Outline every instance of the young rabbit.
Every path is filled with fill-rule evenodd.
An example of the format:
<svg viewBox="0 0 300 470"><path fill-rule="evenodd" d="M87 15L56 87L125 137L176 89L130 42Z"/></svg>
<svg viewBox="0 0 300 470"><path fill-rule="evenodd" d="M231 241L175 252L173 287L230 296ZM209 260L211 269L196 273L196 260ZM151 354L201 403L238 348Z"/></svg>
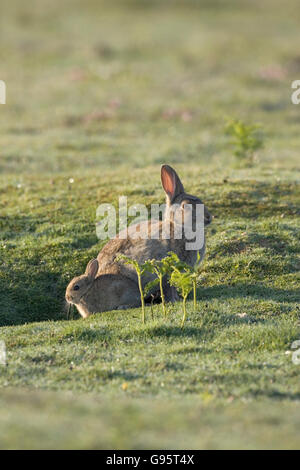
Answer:
<svg viewBox="0 0 300 470"><path fill-rule="evenodd" d="M75 304L79 312L84 319L91 314L121 308L131 308L140 306L140 297L138 287L132 280L123 276L116 274L106 274L96 277L99 267L97 259L93 259L88 263L85 274L74 278L67 287L65 296L67 303Z"/></svg>
<svg viewBox="0 0 300 470"><path fill-rule="evenodd" d="M197 257L197 252L199 251L202 261L205 253L205 239L203 245L200 250L191 250L187 249L187 240L185 236L180 239L176 239L175 235L178 227L184 220L189 220L194 232L201 229L197 227L196 210L197 205L204 203L197 197L187 194L184 189L183 185L174 169L167 165L163 165L161 169L161 179L163 188L166 194L166 208L163 221L156 220L142 222L128 229L127 233L121 232L104 246L98 255L99 267L98 275L110 273L118 274L124 276L137 282L136 274L132 266L126 264L122 261L115 260L119 254L123 254L141 263L148 259L161 259L166 256L169 251L175 252L181 260L186 262L191 265L195 264ZM175 289L168 285L165 279L165 292L166 300L173 301L179 299ZM204 205L204 225L208 225L212 219L211 215ZM143 282L144 286L154 276L149 274L143 277ZM170 235L167 239L164 234L168 232L170 226Z"/></svg>

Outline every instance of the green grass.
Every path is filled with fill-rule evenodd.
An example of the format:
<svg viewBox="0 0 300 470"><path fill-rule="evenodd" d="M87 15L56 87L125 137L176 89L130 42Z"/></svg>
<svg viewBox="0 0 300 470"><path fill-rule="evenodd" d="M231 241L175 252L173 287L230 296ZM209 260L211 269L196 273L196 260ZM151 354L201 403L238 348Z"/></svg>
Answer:
<svg viewBox="0 0 300 470"><path fill-rule="evenodd" d="M0 402L2 409L0 435L1 448L17 449L22 441L23 448L64 449L82 448L87 449L110 449L114 448L145 449L231 449L236 447L244 449L294 449L299 447L299 420L296 410L299 414L299 405L285 403L275 406L271 400L263 403L232 403L225 407L219 404L203 403L194 395L185 400L147 399L134 399L123 396L113 401L101 396L90 395L83 397L60 392L54 393L31 390L24 393L14 390L1 393Z"/></svg>
<svg viewBox="0 0 300 470"><path fill-rule="evenodd" d="M114 7L102 1L51 1L25 3L17 0L4 4L0 20L0 78L7 84L7 104L0 107L0 336L7 344L8 367L0 366L0 448L159 448L299 448L300 400L299 367L291 362L290 343L300 338L299 320L300 274L299 107L291 104L291 82L300 76L300 61L295 46L299 41L299 27L295 13L297 1L179 1L151 2L131 0L114 2ZM215 218L207 232L207 253L203 268L203 284L198 290L197 313L193 313L192 301L188 303L188 319L184 331L180 331L181 304L171 306L168 321L164 321L157 305L146 309L147 323L143 327L139 310L110 312L82 321L76 313L67 322L64 301L65 286L73 276L82 273L88 260L97 255L102 245L95 233L95 210L102 201L117 204L119 195L128 195L128 204L164 202L159 173L161 163L169 163L177 169L189 193L202 197ZM252 168L238 168L223 128L228 117L262 125L266 145L259 153L259 162Z"/></svg>

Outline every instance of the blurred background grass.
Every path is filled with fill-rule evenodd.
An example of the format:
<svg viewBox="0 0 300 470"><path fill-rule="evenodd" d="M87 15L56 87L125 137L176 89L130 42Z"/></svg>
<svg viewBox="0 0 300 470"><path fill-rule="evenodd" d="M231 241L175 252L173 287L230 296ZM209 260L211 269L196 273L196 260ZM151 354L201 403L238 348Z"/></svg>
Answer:
<svg viewBox="0 0 300 470"><path fill-rule="evenodd" d="M213 162L216 168L229 165L232 158L230 149L226 148L223 129L225 118L229 116L262 123L269 141L263 161L283 168L295 166L298 160L299 129L300 115L298 107L291 104L291 82L300 75L300 57L297 47L300 35L297 17L297 1L257 0L210 0L161 1L129 0L109 2L92 0L59 2L49 0L24 2L4 0L0 21L0 41L1 79L7 83L7 105L0 108L1 173L80 171L99 166L113 167L126 165L142 167L151 164L186 162L206 164Z"/></svg>

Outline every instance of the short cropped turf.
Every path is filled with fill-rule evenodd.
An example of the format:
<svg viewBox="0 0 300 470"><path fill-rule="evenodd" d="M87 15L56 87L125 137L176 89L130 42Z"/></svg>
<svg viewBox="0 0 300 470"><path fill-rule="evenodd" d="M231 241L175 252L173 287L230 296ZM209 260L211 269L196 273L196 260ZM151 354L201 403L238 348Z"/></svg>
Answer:
<svg viewBox="0 0 300 470"><path fill-rule="evenodd" d="M293 361L292 342L299 340L300 260L299 120L300 107L291 103L291 82L300 78L299 35L295 1L159 1L129 0L109 2L92 0L25 2L14 0L1 7L0 28L0 79L7 83L7 105L0 105L0 340L6 341L7 365L0 365L0 448L293 448L300 447L300 366ZM64 297L65 287L74 276L82 273L88 261L97 255L104 243L96 238L96 207L103 202L118 205L119 195L128 196L128 204L164 202L160 179L160 164L170 163L179 174L188 193L201 197L215 218L207 230L207 254L202 266L202 282L197 291L197 310L189 301L186 327L180 330L181 304L168 305L168 319L163 318L160 304L146 307L146 325L142 325L140 309L108 312L82 320L74 309L68 318ZM224 131L227 118L261 125L265 143L251 168L234 158L234 149Z"/></svg>

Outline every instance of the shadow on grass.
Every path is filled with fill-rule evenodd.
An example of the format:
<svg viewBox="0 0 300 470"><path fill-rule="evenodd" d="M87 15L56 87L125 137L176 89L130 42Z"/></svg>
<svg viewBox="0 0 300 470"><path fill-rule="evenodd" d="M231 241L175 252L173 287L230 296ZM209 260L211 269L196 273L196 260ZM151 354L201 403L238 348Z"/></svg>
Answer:
<svg viewBox="0 0 300 470"><path fill-rule="evenodd" d="M22 237L22 236L35 233L35 231L40 224L44 222L41 217L37 217L21 215L14 214L13 216L0 216L0 239L11 240Z"/></svg>
<svg viewBox="0 0 300 470"><path fill-rule="evenodd" d="M235 182L230 182L230 187L236 187L236 190L233 189L226 193L226 197L220 198L213 203L212 207L214 215L222 214L222 218L229 216L250 219L255 219L259 217L272 217L280 215L283 213L287 216L294 216L299 214L299 207L297 204L297 198L299 201L299 187L294 183L275 183L251 181L239 181ZM289 202L281 199L285 196L289 196ZM290 200L294 201L293 205Z"/></svg>
<svg viewBox="0 0 300 470"><path fill-rule="evenodd" d="M114 379L122 378L122 381L128 382L133 381L140 378L144 378L142 374L134 373L122 370L100 369L95 368L89 371L83 370L79 370L75 368L72 372L72 376L77 376L78 380L84 377L85 380L89 379L91 380L98 380L104 383L108 383ZM62 379L65 380L65 378Z"/></svg>
<svg viewBox="0 0 300 470"><path fill-rule="evenodd" d="M55 227L45 227L45 231L40 232L41 224L49 221L46 215L43 221L40 216L16 215L0 218L0 236L5 241L14 241L15 245L4 251L6 258L2 261L0 291L0 326L21 324L38 321L67 319L64 309L64 294L67 283L83 265L84 253L74 260L74 250L86 250L96 243L95 235L88 233L72 233L71 240L62 239L53 246L51 242L60 233L55 231ZM261 216L266 217L282 214L295 216L298 212L295 205L297 188L295 184L282 183L240 182L230 182L230 190L225 197L216 199L212 205L213 213L221 213L223 218L236 217L249 219ZM239 283L234 285L218 285L199 289L199 299L223 299L251 297L259 299L271 299L278 302L299 302L299 293L294 289L283 289L264 286L262 283ZM225 247L220 246L209 255L218 259L227 253L241 253L249 246L258 246L282 255L282 259L287 250L292 260L298 248L292 244L287 245L285 239L277 235L250 234L248 239L242 242L234 240ZM275 273L279 268L286 273L298 271L298 265L287 259L281 267L269 256L268 266L264 261L257 260L250 265L253 274ZM168 330L157 329L153 334L168 336L199 336L199 330L186 326L183 331L176 327ZM37 242L29 245L22 244L22 236L29 234L36 237ZM297 229L283 223L281 227L289 232L294 239L298 237ZM49 242L45 246L38 243L38 238L48 236ZM283 196L293 200L293 204L283 201ZM213 266L213 270L217 270L218 266Z"/></svg>
<svg viewBox="0 0 300 470"><path fill-rule="evenodd" d="M151 323L147 323L144 327L140 322L138 327L133 328L130 332L121 330L119 338L126 342L136 342L141 343L149 341L149 339L153 340L156 338L174 339L177 338L195 338L199 340L204 338L213 337L214 335L213 331L208 331L200 326L190 326L186 325L182 330L179 326L167 324L155 325L151 325Z"/></svg>
<svg viewBox="0 0 300 470"><path fill-rule="evenodd" d="M0 326L19 325L31 322L66 319L64 296L65 284L60 274L46 271L35 273L36 274L10 270L2 280L0 288Z"/></svg>
<svg viewBox="0 0 300 470"><path fill-rule="evenodd" d="M77 342L91 343L95 343L99 344L99 346L103 347L107 347L112 337L111 330L106 327L95 329L91 329L91 327L82 327L80 324L80 328L79 332L75 331L68 332L61 337L60 340L63 341L67 340L69 342L74 342L79 343Z"/></svg>
<svg viewBox="0 0 300 470"><path fill-rule="evenodd" d="M294 392L296 393L290 392L282 392L278 390L261 390L253 392L254 398L268 398L279 401L284 400L299 401L300 399L300 392Z"/></svg>
<svg viewBox="0 0 300 470"><path fill-rule="evenodd" d="M182 329L178 326L162 325L160 326L152 327L148 329L148 333L149 332L151 336L162 337L196 337L198 338L204 335L200 328L188 326L187 325Z"/></svg>
<svg viewBox="0 0 300 470"><path fill-rule="evenodd" d="M293 242L288 243L285 237L281 237L277 234L268 235L257 233L249 233L247 237L243 240L237 239L228 240L210 251L209 258L212 259L222 256L229 256L246 252L250 250L252 251L256 248L263 248L270 253L277 255L283 255L296 253L300 253L300 245L296 246ZM290 235L297 237L298 232L296 228L290 227L281 227L293 234ZM288 272L295 272L298 268L290 264L287 268Z"/></svg>
<svg viewBox="0 0 300 470"><path fill-rule="evenodd" d="M299 289L284 289L269 287L259 283L253 284L239 283L233 286L231 285L220 285L209 287L204 287L199 290L199 300L216 298L220 299L241 298L250 297L263 300L269 299L278 302L299 302L300 298Z"/></svg>
<svg viewBox="0 0 300 470"><path fill-rule="evenodd" d="M48 220L38 217L22 215L0 217L0 241L3 240L4 247L1 251L0 294L0 326L17 325L32 322L67 319L67 313L64 299L66 286L72 277L84 271L86 254L74 259L74 250L86 250L94 246L98 241L94 234L88 233L72 232L72 239L59 238L61 230L60 224L48 226L42 231L38 231L43 223ZM30 240L25 242L22 238L30 236Z"/></svg>

